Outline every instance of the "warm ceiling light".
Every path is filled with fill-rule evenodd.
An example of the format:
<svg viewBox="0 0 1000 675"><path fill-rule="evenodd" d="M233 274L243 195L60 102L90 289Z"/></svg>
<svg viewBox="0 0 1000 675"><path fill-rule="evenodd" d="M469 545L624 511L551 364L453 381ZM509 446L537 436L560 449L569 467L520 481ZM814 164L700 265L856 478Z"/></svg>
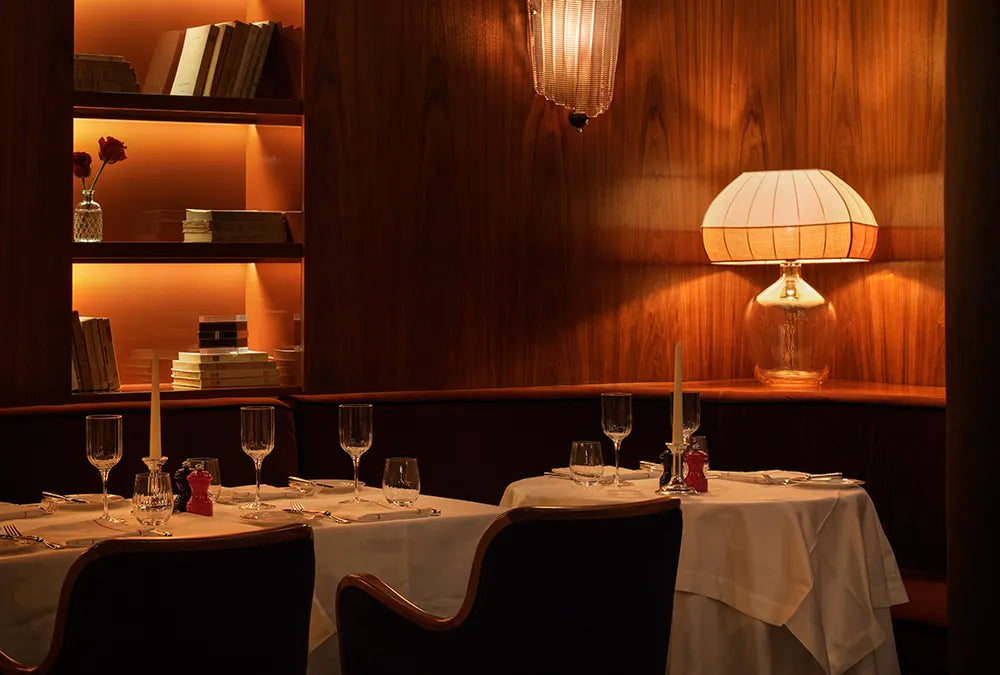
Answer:
<svg viewBox="0 0 1000 675"><path fill-rule="evenodd" d="M780 264L781 278L750 301L744 317L757 379L767 384L820 384L827 376L836 333L836 314L832 304L800 277L802 262L849 262L869 260L876 246L878 227L871 209L850 186L828 170L806 170L745 172L720 192L706 211L702 226L703 244L712 263L733 264Z"/></svg>
<svg viewBox="0 0 1000 675"><path fill-rule="evenodd" d="M536 92L549 100L570 110L570 123L581 132L590 118L603 113L609 106L612 99L619 41L622 0L528 0L529 24L528 43Z"/></svg>

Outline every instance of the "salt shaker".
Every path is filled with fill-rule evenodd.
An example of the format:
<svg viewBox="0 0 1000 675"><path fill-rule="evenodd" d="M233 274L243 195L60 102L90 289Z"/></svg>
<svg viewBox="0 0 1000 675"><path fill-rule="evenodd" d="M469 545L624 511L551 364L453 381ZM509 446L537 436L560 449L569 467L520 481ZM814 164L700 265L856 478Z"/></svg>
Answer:
<svg viewBox="0 0 1000 675"><path fill-rule="evenodd" d="M696 492L703 493L708 491L708 486L707 477L705 473L705 465L708 458L706 453L697 449L689 449L685 454L685 460L687 465L688 471L685 477L685 483Z"/></svg>
<svg viewBox="0 0 1000 675"><path fill-rule="evenodd" d="M208 490L212 479L211 474L204 470L204 465L199 463L194 471L187 475L187 481L190 487L191 494L186 506L186 512L207 516L213 516L213 504L209 496Z"/></svg>

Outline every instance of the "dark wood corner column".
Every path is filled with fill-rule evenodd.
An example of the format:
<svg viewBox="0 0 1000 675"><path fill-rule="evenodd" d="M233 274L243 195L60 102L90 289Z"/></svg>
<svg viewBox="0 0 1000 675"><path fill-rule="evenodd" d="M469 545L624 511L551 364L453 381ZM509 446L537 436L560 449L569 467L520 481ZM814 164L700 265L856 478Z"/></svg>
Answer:
<svg viewBox="0 0 1000 675"><path fill-rule="evenodd" d="M984 665L995 660L998 575L1000 556L995 533L1000 507L996 483L1000 470L997 420L1000 385L1000 341L995 327L1000 315L1000 171L1000 98L997 83L1000 79L1000 8L997 4L949 0L947 22L945 224L946 228L947 419L947 523L949 603L949 672L953 675L983 672ZM912 467L912 471L935 470L939 467Z"/></svg>

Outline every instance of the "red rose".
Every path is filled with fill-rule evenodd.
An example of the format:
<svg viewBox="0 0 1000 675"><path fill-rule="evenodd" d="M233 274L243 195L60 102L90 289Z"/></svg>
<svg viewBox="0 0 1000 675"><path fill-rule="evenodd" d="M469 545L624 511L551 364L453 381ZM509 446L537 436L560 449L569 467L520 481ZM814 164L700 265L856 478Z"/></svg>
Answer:
<svg viewBox="0 0 1000 675"><path fill-rule="evenodd" d="M73 152L73 172L75 177L83 179L90 176L91 172L92 156L86 152Z"/></svg>
<svg viewBox="0 0 1000 675"><path fill-rule="evenodd" d="M99 138L99 143L100 149L99 154L99 158L109 164L113 164L126 159L125 149L127 147L124 142L111 136Z"/></svg>

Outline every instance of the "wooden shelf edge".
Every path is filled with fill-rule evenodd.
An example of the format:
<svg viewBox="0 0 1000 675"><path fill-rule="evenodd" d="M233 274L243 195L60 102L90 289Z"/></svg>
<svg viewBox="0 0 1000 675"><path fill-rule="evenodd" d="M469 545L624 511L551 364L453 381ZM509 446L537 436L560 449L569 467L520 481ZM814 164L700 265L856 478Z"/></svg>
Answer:
<svg viewBox="0 0 1000 675"><path fill-rule="evenodd" d="M130 119L160 121L225 123L252 123L297 126L302 125L303 101L288 99L257 99L202 97L131 93L76 91L73 95L74 117L79 118L116 119Z"/></svg>
<svg viewBox="0 0 1000 675"><path fill-rule="evenodd" d="M169 384L162 384L160 393L162 401L177 400L251 397L266 397L271 398L302 393L302 387L298 386L219 388L196 390L172 390ZM149 385L125 385L126 389L121 391L101 392L78 392L72 394L70 403L98 403L148 401L150 397Z"/></svg>
<svg viewBox="0 0 1000 675"><path fill-rule="evenodd" d="M232 263L265 261L278 262L300 262L303 256L303 246L299 243L268 244L264 243L192 243L167 242L73 242L72 247L73 263L187 263L204 262Z"/></svg>

